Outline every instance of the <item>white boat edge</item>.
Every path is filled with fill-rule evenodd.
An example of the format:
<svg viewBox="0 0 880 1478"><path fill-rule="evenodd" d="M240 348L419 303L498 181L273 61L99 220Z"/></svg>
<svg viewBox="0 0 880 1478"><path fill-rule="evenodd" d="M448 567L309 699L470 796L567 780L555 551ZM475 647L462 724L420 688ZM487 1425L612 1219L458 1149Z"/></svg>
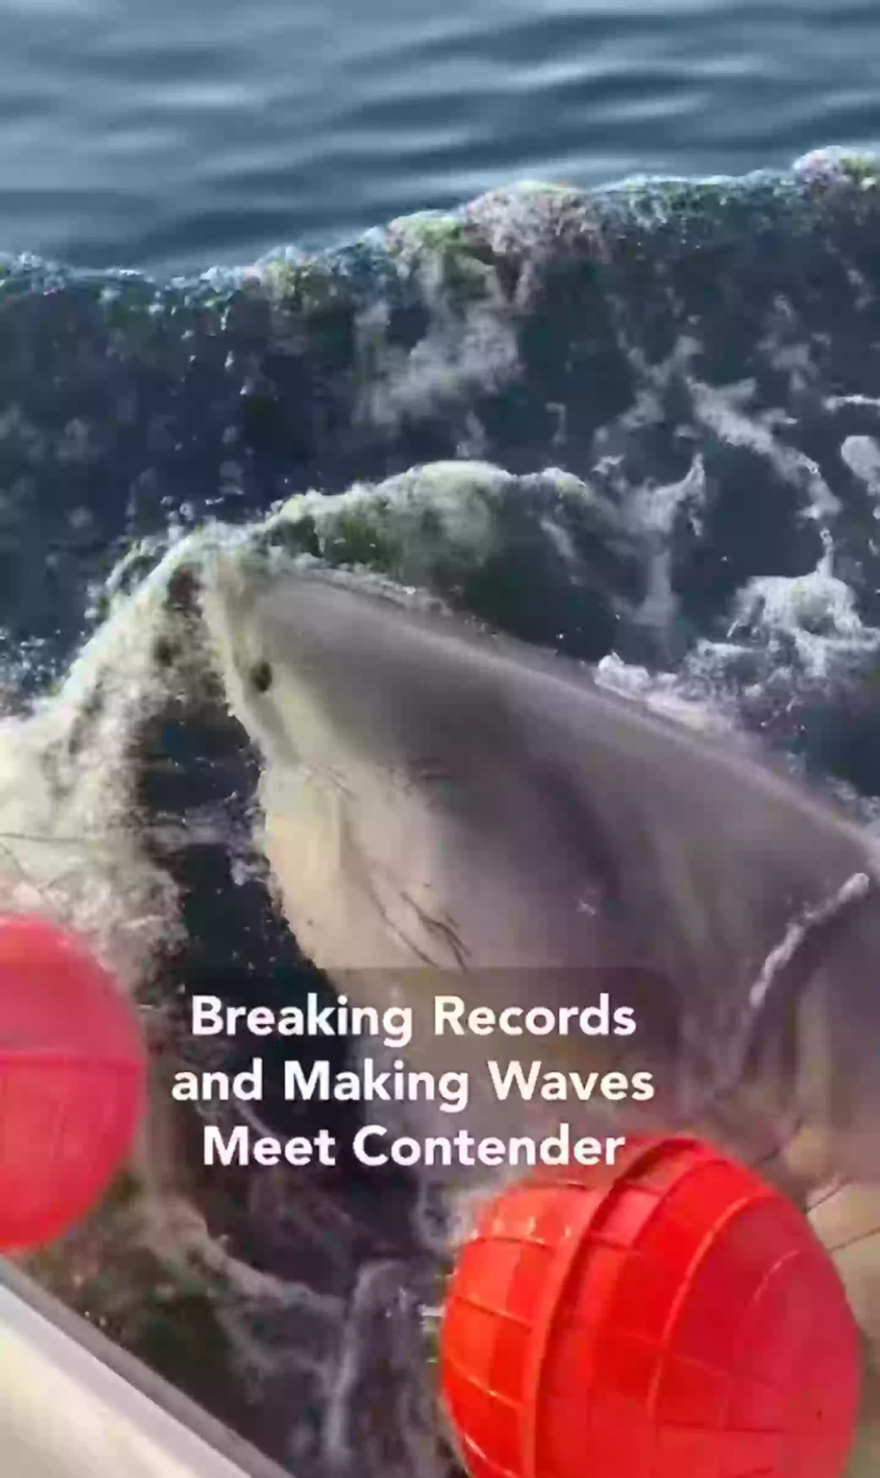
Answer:
<svg viewBox="0 0 880 1478"><path fill-rule="evenodd" d="M45 1291L19 1269L0 1258L0 1468L5 1478L172 1478L290 1478L290 1474L212 1416Z"/></svg>

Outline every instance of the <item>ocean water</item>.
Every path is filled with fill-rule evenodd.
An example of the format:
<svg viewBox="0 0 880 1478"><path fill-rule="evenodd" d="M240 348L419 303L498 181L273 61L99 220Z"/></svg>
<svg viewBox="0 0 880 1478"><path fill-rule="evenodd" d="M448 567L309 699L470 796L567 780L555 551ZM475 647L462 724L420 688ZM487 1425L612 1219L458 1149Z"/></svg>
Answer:
<svg viewBox="0 0 880 1478"><path fill-rule="evenodd" d="M453 0L439 9L427 0L305 0L295 5L200 0L139 6L124 0L3 0L0 10L0 247L94 267L122 266L167 272L200 270L215 262L236 266L280 244L327 245L416 209L452 207L486 189L528 176L593 186L634 172L701 174L781 166L817 143L867 144L876 137L880 18L871 0L767 0L735 5L731 0L546 0Z"/></svg>
<svg viewBox="0 0 880 1478"><path fill-rule="evenodd" d="M224 709L230 676L205 648L192 572L248 545L369 572L433 595L515 637L593 665L601 683L707 731L718 744L757 739L874 826L880 794L877 694L880 604L880 158L872 150L878 17L867 5L554 5L538 14L517 0L463 6L189 7L31 4L0 9L0 657L0 890L4 906L46 909L85 932L144 1006L160 1073L187 1051L180 1004L195 988L282 1002L310 987L331 991L290 938L254 840L258 753ZM192 1167L192 1123L162 1122L125 1183L85 1228L34 1266L62 1295L303 1478L439 1478L448 1459L436 1436L422 1324L446 1250L421 1188L406 1177L321 1183L202 1178Z"/></svg>

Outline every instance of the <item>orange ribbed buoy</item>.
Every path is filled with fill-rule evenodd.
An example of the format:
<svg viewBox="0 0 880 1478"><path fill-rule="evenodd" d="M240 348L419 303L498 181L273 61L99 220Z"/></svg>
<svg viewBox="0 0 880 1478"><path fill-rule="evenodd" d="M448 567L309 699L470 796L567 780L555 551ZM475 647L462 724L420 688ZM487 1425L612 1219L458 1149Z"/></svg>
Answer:
<svg viewBox="0 0 880 1478"><path fill-rule="evenodd" d="M474 1237L464 1246L451 1282L441 1334L442 1383L448 1411L473 1478L702 1478L841 1478L855 1432L860 1386L861 1357L858 1332L834 1266L799 1210L750 1171L702 1142L685 1137L628 1143L614 1168L546 1170L507 1190L486 1209Z"/></svg>
<svg viewBox="0 0 880 1478"><path fill-rule="evenodd" d="M146 1073L146 1055L140 1027L132 1006L84 944L57 926L36 917L0 917L0 1252L29 1249L60 1236L98 1201L129 1152L143 1107Z"/></svg>

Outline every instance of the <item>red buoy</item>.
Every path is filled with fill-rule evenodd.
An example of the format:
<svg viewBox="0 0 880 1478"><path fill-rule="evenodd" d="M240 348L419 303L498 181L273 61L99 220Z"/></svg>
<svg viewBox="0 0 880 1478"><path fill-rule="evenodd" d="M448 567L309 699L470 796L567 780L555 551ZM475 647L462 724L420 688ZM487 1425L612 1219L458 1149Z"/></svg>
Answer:
<svg viewBox="0 0 880 1478"><path fill-rule="evenodd" d="M146 1071L145 1047L135 1012L112 979L81 942L53 924L35 917L0 917L0 1252L28 1249L54 1239L83 1217L102 1196L130 1149L143 1105Z"/></svg>
<svg viewBox="0 0 880 1478"><path fill-rule="evenodd" d="M466 1464L476 1478L702 1478L840 1478L854 1437L860 1386L859 1335L833 1264L798 1209L745 1168L693 1138L629 1142L614 1168L548 1170L507 1190L486 1209L474 1238L465 1245L450 1285L441 1336L441 1372L446 1403Z"/></svg>

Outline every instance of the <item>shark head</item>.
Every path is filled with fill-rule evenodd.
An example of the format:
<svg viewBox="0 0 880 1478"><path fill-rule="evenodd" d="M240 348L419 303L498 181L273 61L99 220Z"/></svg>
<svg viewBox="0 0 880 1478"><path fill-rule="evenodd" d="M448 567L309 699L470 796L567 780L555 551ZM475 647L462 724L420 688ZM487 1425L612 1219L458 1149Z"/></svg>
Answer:
<svg viewBox="0 0 880 1478"><path fill-rule="evenodd" d="M457 990L475 1005L590 1003L602 988L633 1009L639 1028L629 1042L556 1038L536 1044L546 1060L569 1067L651 1064L660 1086L650 1111L651 1127L670 1127L674 1113L723 1098L734 1147L755 1159L809 1123L813 1180L836 1167L873 1176L880 1170L880 1149L873 1127L880 1102L880 996L872 984L880 947L880 915L869 846L862 831L820 798L740 745L723 745L602 691L578 665L520 648L418 598L378 582L240 552L223 557L207 582L203 612L230 705L262 753L262 841L293 932L303 950L356 1000L415 1005L424 1060L441 1070L485 1063L486 1043L431 1041L428 1003L437 990Z"/></svg>
<svg viewBox="0 0 880 1478"><path fill-rule="evenodd" d="M526 717L514 707L515 685L489 638L389 587L303 570L279 576L245 561L222 568L207 599L208 617L233 707L266 758L262 796L266 820L265 844L302 943L327 970L426 966L442 970L561 966L591 962L598 945L602 912L598 895L607 861L592 844L589 829L573 825L565 775L534 746Z"/></svg>

